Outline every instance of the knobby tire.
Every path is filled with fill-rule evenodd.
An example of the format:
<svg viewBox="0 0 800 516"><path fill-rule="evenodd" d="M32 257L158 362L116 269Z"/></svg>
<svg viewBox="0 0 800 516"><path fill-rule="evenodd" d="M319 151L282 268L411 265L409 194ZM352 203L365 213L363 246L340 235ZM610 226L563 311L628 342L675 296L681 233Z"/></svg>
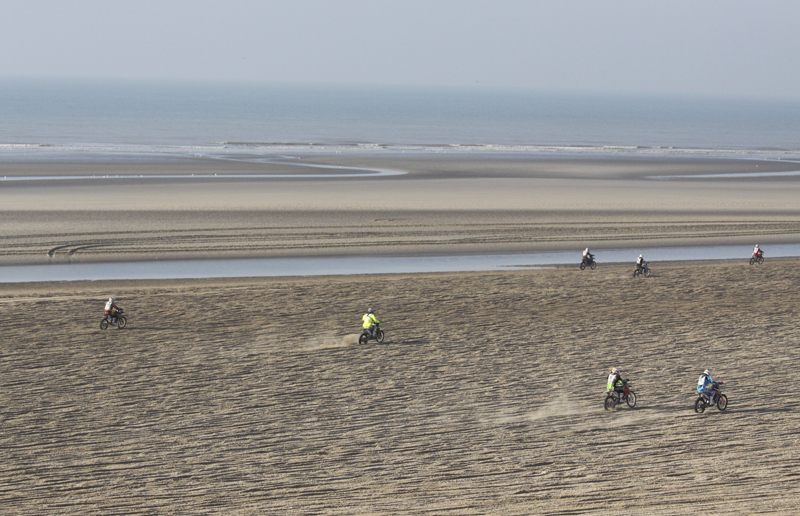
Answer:
<svg viewBox="0 0 800 516"><path fill-rule="evenodd" d="M695 403L694 408L695 412L698 413L703 413L706 407L706 403L703 397L698 397L698 398Z"/></svg>

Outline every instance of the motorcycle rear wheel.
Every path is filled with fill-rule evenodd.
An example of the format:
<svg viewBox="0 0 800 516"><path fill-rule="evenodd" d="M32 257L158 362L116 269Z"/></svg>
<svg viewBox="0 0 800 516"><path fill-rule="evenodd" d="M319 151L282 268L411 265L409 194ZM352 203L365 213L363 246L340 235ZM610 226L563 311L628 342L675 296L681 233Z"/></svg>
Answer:
<svg viewBox="0 0 800 516"><path fill-rule="evenodd" d="M627 396L626 402L627 404L630 408L634 408L637 400L636 395L634 391L630 390Z"/></svg>
<svg viewBox="0 0 800 516"><path fill-rule="evenodd" d="M127 322L126 318L123 316L118 318L117 323L118 329L121 329L125 327Z"/></svg>
<svg viewBox="0 0 800 516"><path fill-rule="evenodd" d="M369 337L364 333L362 333L359 338L359 344L362 345L367 344Z"/></svg>
<svg viewBox="0 0 800 516"><path fill-rule="evenodd" d="M717 408L721 411L727 410L726 409L728 404L728 400L726 395L722 394L720 394L718 399L717 402Z"/></svg>
<svg viewBox="0 0 800 516"><path fill-rule="evenodd" d="M695 412L698 413L703 413L706 407L706 403L705 399L701 396L696 401L694 407Z"/></svg>
<svg viewBox="0 0 800 516"><path fill-rule="evenodd" d="M609 395L610 396L607 396L604 402L604 409L606 410L610 410L614 409L616 405L616 401L614 397Z"/></svg>
<svg viewBox="0 0 800 516"><path fill-rule="evenodd" d="M751 264L749 265L753 265L755 262L756 261L755 258L751 258L749 263Z"/></svg>
<svg viewBox="0 0 800 516"><path fill-rule="evenodd" d="M640 273L638 269L635 269L633 273L633 277L636 278Z"/></svg>
<svg viewBox="0 0 800 516"><path fill-rule="evenodd" d="M580 270L585 270L586 265L584 264L586 263L581 263L580 266Z"/></svg>
<svg viewBox="0 0 800 516"><path fill-rule="evenodd" d="M109 324L108 320L104 318L101 322L100 324L100 328L103 330L107 329Z"/></svg>

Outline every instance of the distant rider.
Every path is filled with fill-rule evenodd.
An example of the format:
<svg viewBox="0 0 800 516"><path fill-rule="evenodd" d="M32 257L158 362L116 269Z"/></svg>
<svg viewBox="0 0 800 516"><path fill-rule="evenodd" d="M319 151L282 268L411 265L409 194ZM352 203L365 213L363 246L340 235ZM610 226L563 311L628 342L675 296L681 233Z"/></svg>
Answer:
<svg viewBox="0 0 800 516"><path fill-rule="evenodd" d="M763 250L759 248L758 244L756 244L753 250L753 257L758 258L763 258Z"/></svg>
<svg viewBox="0 0 800 516"><path fill-rule="evenodd" d="M639 270L644 270L647 266L647 262L643 259L643 255L641 253L636 261L636 265Z"/></svg>
<svg viewBox="0 0 800 516"><path fill-rule="evenodd" d="M109 316L112 323L116 322L117 316L121 309L115 304L115 299L112 297L108 299L105 305L104 311L105 315Z"/></svg>
<svg viewBox="0 0 800 516"><path fill-rule="evenodd" d="M708 369L707 368L699 378L697 388L698 393L708 399L708 404L711 404L716 390L723 382L718 382L714 381Z"/></svg>
<svg viewBox="0 0 800 516"><path fill-rule="evenodd" d="M587 265L591 263L594 259L594 255L590 252L588 246L583 252L583 263L587 264Z"/></svg>
<svg viewBox="0 0 800 516"><path fill-rule="evenodd" d="M362 318L363 321L362 328L367 330L371 337L375 337L375 335L377 328L380 324L380 321L376 317L372 308L368 308L367 312Z"/></svg>
<svg viewBox="0 0 800 516"><path fill-rule="evenodd" d="M616 399L619 399L620 395L624 392L624 386L627 384L628 380L623 380L621 376L621 370L617 367L613 367L608 377L607 384L607 390L612 391Z"/></svg>

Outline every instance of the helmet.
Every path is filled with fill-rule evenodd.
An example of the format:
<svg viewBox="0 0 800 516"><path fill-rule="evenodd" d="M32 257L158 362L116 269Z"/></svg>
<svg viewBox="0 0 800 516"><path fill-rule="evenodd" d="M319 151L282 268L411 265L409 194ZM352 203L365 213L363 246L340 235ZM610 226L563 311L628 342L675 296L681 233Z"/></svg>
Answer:
<svg viewBox="0 0 800 516"><path fill-rule="evenodd" d="M643 255L641 254L640 253L639 258L643 258Z"/></svg>
<svg viewBox="0 0 800 516"><path fill-rule="evenodd" d="M703 376L710 376L710 372L707 368L705 371L704 369Z"/></svg>
<svg viewBox="0 0 800 516"><path fill-rule="evenodd" d="M615 367L613 368L612 368L611 372L615 374L620 372L620 368L616 367Z"/></svg>
<svg viewBox="0 0 800 516"><path fill-rule="evenodd" d="M115 301L115 300L112 296L110 299L109 297L109 302L114 303Z"/></svg>
<svg viewBox="0 0 800 516"><path fill-rule="evenodd" d="M374 311L372 308L368 308L367 313L371 314L375 312Z"/></svg>
<svg viewBox="0 0 800 516"><path fill-rule="evenodd" d="M589 248L587 247L584 252L588 252L589 250Z"/></svg>

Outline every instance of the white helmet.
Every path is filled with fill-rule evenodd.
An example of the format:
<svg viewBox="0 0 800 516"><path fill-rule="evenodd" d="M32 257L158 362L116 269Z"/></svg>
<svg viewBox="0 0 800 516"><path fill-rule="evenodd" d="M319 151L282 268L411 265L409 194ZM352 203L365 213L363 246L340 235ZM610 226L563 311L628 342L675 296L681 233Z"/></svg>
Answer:
<svg viewBox="0 0 800 516"><path fill-rule="evenodd" d="M757 248L760 246L757 244L754 246Z"/></svg>
<svg viewBox="0 0 800 516"><path fill-rule="evenodd" d="M704 369L703 376L710 376L711 374L709 370L707 368L705 371Z"/></svg>
<svg viewBox="0 0 800 516"><path fill-rule="evenodd" d="M374 311L372 308L368 308L367 313L371 314L375 312Z"/></svg>
<svg viewBox="0 0 800 516"><path fill-rule="evenodd" d="M587 247L584 252L587 252L588 254L589 248Z"/></svg>
<svg viewBox="0 0 800 516"><path fill-rule="evenodd" d="M639 258L643 258L643 255L641 254L640 253Z"/></svg>
<svg viewBox="0 0 800 516"><path fill-rule="evenodd" d="M620 368L616 367L615 367L613 368L612 368L611 372L615 374L620 372Z"/></svg>
<svg viewBox="0 0 800 516"><path fill-rule="evenodd" d="M110 299L109 297L109 302L114 303L115 301L115 300L112 296Z"/></svg>

